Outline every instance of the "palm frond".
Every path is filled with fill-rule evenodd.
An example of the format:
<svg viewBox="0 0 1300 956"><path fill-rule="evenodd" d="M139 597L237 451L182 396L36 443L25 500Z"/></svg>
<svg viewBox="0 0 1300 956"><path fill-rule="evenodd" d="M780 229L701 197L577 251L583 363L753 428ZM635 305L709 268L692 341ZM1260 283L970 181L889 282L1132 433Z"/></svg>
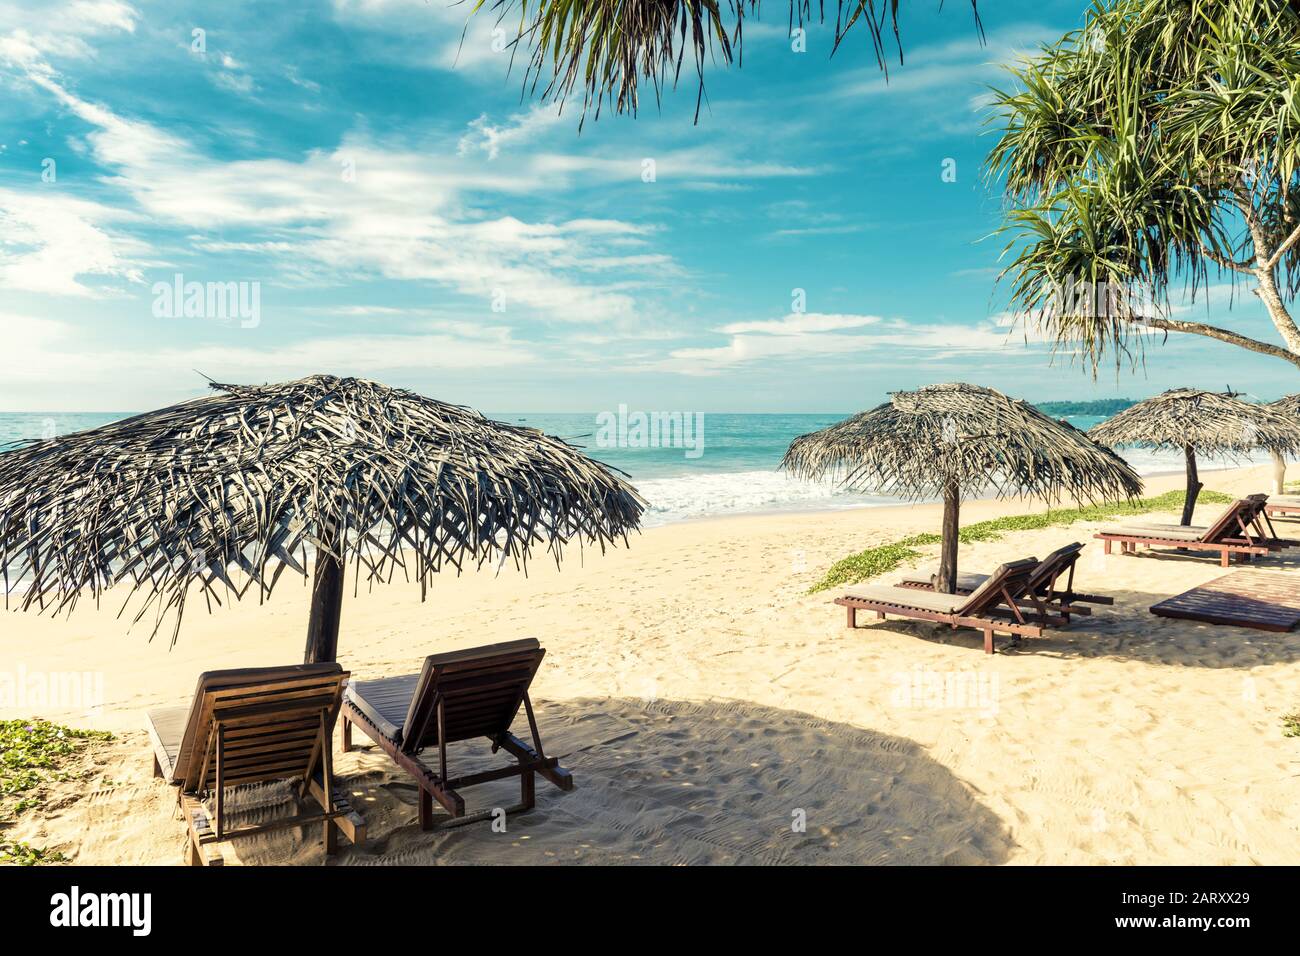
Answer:
<svg viewBox="0 0 1300 956"><path fill-rule="evenodd" d="M1002 225L1012 306L1095 371L1105 355L1137 357L1146 341L1149 317L1166 315L1175 286L1195 298L1214 274L1235 283L1256 266L1256 253L1280 246L1300 221L1300 3L1271 0L1110 0L1093 4L1082 27L1009 68L1011 86L994 92L991 120L999 135L986 165L990 177L1003 185L1007 209ZM1300 292L1300 242L1286 249L1277 267L1289 296ZM1072 301L1061 293L1070 284L1093 292Z"/></svg>
<svg viewBox="0 0 1300 956"><path fill-rule="evenodd" d="M759 18L759 0L474 0L473 13L488 11L516 31L514 47L528 51L524 90L563 104L578 90L582 98L582 118L597 117L606 104L617 113L637 114L643 86L649 86L658 105L665 90L676 85L685 66L697 77L696 121L704 99L706 63L741 64L744 23ZM889 53L886 35L891 35L901 64L903 53L898 28L899 0L837 0L833 53L855 27L865 32L880 68L886 71ZM823 0L789 0L788 29L827 20ZM970 0L979 37L984 37L976 0Z"/></svg>

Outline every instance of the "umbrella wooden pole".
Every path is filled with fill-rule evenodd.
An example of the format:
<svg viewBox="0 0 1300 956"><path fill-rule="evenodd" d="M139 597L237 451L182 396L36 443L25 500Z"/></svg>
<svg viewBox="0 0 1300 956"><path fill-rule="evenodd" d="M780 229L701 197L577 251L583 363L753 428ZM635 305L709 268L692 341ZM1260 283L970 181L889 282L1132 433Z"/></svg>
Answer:
<svg viewBox="0 0 1300 956"><path fill-rule="evenodd" d="M304 663L335 662L337 655L337 646L344 582L344 570L341 555L336 557L324 550L318 550L315 565L312 596Z"/></svg>
<svg viewBox="0 0 1300 956"><path fill-rule="evenodd" d="M950 484L945 488L942 533L941 555L938 572L933 583L935 591L948 594L956 593L957 565L957 556L959 537L960 492L956 484Z"/></svg>
<svg viewBox="0 0 1300 956"><path fill-rule="evenodd" d="M1278 452L1272 452L1273 466L1273 494L1279 495L1284 493L1285 486L1286 464L1285 456Z"/></svg>
<svg viewBox="0 0 1300 956"><path fill-rule="evenodd" d="M1203 486L1199 481L1195 449L1191 445L1184 446L1186 464L1187 484L1185 501L1180 524L1184 526L1190 525L1197 498Z"/></svg>

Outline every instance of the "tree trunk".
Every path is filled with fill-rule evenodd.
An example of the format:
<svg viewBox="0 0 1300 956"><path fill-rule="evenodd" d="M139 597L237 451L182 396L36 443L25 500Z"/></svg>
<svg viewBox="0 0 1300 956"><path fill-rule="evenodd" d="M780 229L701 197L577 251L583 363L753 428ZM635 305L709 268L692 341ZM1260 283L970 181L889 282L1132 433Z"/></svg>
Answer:
<svg viewBox="0 0 1300 956"><path fill-rule="evenodd" d="M1273 465L1273 494L1280 495L1285 493L1286 458L1280 452L1272 451Z"/></svg>
<svg viewBox="0 0 1300 956"><path fill-rule="evenodd" d="M335 662L337 655L337 643L344 583L344 571L341 542L336 542L335 546L340 552L338 558L324 550L317 550L314 573L313 588L304 663Z"/></svg>
<svg viewBox="0 0 1300 956"><path fill-rule="evenodd" d="M949 485L945 490L940 564L938 572L933 579L932 586L936 592L951 594L956 593L957 565L957 556L959 537L960 492L956 485Z"/></svg>
<svg viewBox="0 0 1300 956"><path fill-rule="evenodd" d="M1195 449L1189 445L1184 447L1186 462L1186 469L1187 479L1186 496L1180 524L1184 526L1190 525L1197 498L1202 486L1198 479L1197 463Z"/></svg>

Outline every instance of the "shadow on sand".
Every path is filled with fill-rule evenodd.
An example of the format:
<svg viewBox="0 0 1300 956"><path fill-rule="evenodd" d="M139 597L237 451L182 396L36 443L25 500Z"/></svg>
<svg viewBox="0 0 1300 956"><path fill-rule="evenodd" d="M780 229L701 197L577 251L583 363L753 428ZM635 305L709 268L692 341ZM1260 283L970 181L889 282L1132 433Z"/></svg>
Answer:
<svg viewBox="0 0 1300 956"><path fill-rule="evenodd" d="M345 849L336 860L344 864L528 863L761 864L997 864L1006 860L1014 844L1002 820L976 800L970 788L910 740L747 702L713 703L601 698L542 703L537 714L547 752L559 756L574 775L576 790L565 794L539 779L535 810L509 818L506 833L493 832L489 823L425 833L415 823L415 788L377 749L363 750L340 760L338 768L368 822L372 838L366 847ZM472 810L514 803L518 785L493 783L464 792ZM456 774L486 767L484 752L469 757L460 744L453 751Z"/></svg>

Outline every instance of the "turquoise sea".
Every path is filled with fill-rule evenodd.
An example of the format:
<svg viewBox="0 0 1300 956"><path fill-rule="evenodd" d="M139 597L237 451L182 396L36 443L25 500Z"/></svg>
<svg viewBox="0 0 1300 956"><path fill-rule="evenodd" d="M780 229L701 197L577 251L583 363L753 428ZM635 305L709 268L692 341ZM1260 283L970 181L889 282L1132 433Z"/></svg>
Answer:
<svg viewBox="0 0 1300 956"><path fill-rule="evenodd" d="M847 413L803 414L694 414L661 430L657 444L637 438L633 411L626 414L622 433L617 426L618 414L499 412L488 417L539 429L578 445L591 456L626 473L648 503L647 526L688 518L760 511L846 508L895 503L891 498L847 492L828 484L795 481L776 468L792 438L842 420ZM0 449L10 442L46 437L96 427L135 413L0 413ZM1182 456L1133 450L1124 453L1140 474L1182 471ZM1087 429L1104 419L1091 415L1067 418L1076 428ZM1219 467L1231 467L1236 462L1220 462ZM1216 463L1206 462L1205 469L1212 469Z"/></svg>

